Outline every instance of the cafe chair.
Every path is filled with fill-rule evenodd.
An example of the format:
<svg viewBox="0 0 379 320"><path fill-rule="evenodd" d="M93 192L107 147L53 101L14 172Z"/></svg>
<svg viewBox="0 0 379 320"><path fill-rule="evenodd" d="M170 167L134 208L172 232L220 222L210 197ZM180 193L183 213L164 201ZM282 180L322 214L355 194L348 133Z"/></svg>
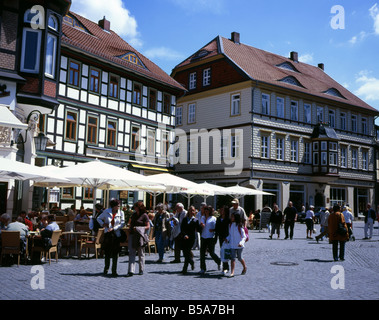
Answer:
<svg viewBox="0 0 379 320"><path fill-rule="evenodd" d="M157 253L157 250L155 241L155 237L153 237L154 232L154 228L151 228L149 235L148 242L148 246L147 244L149 255L151 254L151 248L153 245L155 253Z"/></svg>
<svg viewBox="0 0 379 320"><path fill-rule="evenodd" d="M52 247L48 248L37 246L33 246L32 250L33 254L36 250L36 252L41 252L41 256L43 254L45 254L45 259L49 258L49 264L51 264L51 253L55 253L56 262L58 262L58 243L62 232L61 230L57 230L52 232L51 242L51 246Z"/></svg>
<svg viewBox="0 0 379 320"><path fill-rule="evenodd" d="M101 244L104 233L104 228L99 228L96 236L90 235L82 235L81 237L80 248L80 252L79 259L81 259L82 253L82 249L85 248L87 257L89 257L89 249L94 248L95 252L96 259L98 259L98 249L101 249Z"/></svg>
<svg viewBox="0 0 379 320"><path fill-rule="evenodd" d="M20 257L21 253L20 242L20 231L5 231L5 230L1 232L2 247L0 259L0 264L1 266L2 262L3 255L7 254L11 254L18 255L18 267L20 264Z"/></svg>

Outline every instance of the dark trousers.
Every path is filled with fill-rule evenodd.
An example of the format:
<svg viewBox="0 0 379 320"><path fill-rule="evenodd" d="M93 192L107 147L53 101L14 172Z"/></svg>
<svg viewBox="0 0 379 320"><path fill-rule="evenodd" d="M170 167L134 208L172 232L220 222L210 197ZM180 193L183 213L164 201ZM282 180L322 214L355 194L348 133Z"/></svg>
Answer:
<svg viewBox="0 0 379 320"><path fill-rule="evenodd" d="M206 252L208 249L208 252L217 265L221 265L221 259L216 255L214 251L215 247L215 239L213 238L201 238L200 255L200 264L201 270L207 271L206 270L206 265L205 261L206 257Z"/></svg>
<svg viewBox="0 0 379 320"><path fill-rule="evenodd" d="M183 240L181 236L179 236L175 238L174 243L175 243L174 250L174 255L175 259L174 260L179 262L181 258L182 242Z"/></svg>
<svg viewBox="0 0 379 320"><path fill-rule="evenodd" d="M285 221L284 227L285 231L285 236L287 239L289 235L290 239L294 238L293 237L294 231L294 226L295 222L293 221ZM288 229L290 229L290 234L288 234Z"/></svg>
<svg viewBox="0 0 379 320"><path fill-rule="evenodd" d="M333 258L336 262L338 259L339 258L343 260L344 259L345 251L345 241L333 240L332 243ZM338 243L340 248L339 252L339 256L338 253Z"/></svg>
<svg viewBox="0 0 379 320"><path fill-rule="evenodd" d="M182 244L182 248L185 261L184 262L183 268L183 272L187 272L188 266L190 263L191 267L194 267L194 262L193 257L192 248L194 244L194 239L193 241L189 240L183 240Z"/></svg>
<svg viewBox="0 0 379 320"><path fill-rule="evenodd" d="M108 251L109 252L105 252L105 264L104 271L108 271L110 266L110 261L112 258L112 274L118 273L117 272L117 267L118 257L118 253L116 253Z"/></svg>
<svg viewBox="0 0 379 320"><path fill-rule="evenodd" d="M109 233L105 233L104 238L103 247L105 259L103 260L105 261L104 272L108 272L110 265L110 261L112 258L112 274L118 273L117 272L117 265L118 257L120 249L120 242L118 238L116 236L114 232L107 232Z"/></svg>

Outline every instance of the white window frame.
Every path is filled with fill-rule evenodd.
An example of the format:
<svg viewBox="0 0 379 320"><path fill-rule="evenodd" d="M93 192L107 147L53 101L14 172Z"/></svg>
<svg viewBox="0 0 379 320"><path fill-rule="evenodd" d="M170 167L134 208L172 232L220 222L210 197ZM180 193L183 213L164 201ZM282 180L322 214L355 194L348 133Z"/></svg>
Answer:
<svg viewBox="0 0 379 320"><path fill-rule="evenodd" d="M45 75L49 77L54 78L55 77L55 73L57 56L57 52L58 40L56 36L49 33L48 32L47 39L46 51L45 64ZM48 56L47 46L49 41L49 38L53 39L53 51L51 57L51 65L49 66L48 61L48 57L50 57L50 55ZM47 67L50 67L50 70L46 70L49 68Z"/></svg>
<svg viewBox="0 0 379 320"><path fill-rule="evenodd" d="M24 28L23 30L22 47L21 60L20 69L22 72L33 73L37 73L39 72L40 62L40 53L42 34L41 30L35 30L31 28ZM36 52L36 65L34 69L26 69L25 66L26 43L26 35L28 32L31 33L37 33L38 37L37 39Z"/></svg>
<svg viewBox="0 0 379 320"><path fill-rule="evenodd" d="M352 115L351 118L351 131L355 133L359 132L358 131L357 124L358 124L357 117L356 115Z"/></svg>
<svg viewBox="0 0 379 320"><path fill-rule="evenodd" d="M237 94L233 94L231 97L231 116L239 116L241 113L241 94L239 93Z"/></svg>
<svg viewBox="0 0 379 320"><path fill-rule="evenodd" d="M297 140L291 140L291 153L290 151L291 162L298 162L298 155L299 141Z"/></svg>
<svg viewBox="0 0 379 320"><path fill-rule="evenodd" d="M211 83L211 68L208 68L203 70L203 86L209 86Z"/></svg>
<svg viewBox="0 0 379 320"><path fill-rule="evenodd" d="M346 130L346 113L340 113L340 129L342 130Z"/></svg>
<svg viewBox="0 0 379 320"><path fill-rule="evenodd" d="M268 94L262 93L262 111L261 109L262 114L267 115L271 114L270 113L270 95Z"/></svg>
<svg viewBox="0 0 379 320"><path fill-rule="evenodd" d="M156 144L156 134L155 130L151 129L148 129L147 132L147 146L146 151L147 155L150 155L155 156Z"/></svg>
<svg viewBox="0 0 379 320"><path fill-rule="evenodd" d="M312 114L312 108L310 104L304 104L304 122L308 124L311 124Z"/></svg>
<svg viewBox="0 0 379 320"><path fill-rule="evenodd" d="M196 123L196 104L194 103L192 103L188 105L188 124L192 124Z"/></svg>
<svg viewBox="0 0 379 320"><path fill-rule="evenodd" d="M331 128L335 128L336 117L335 116L335 111L333 110L329 110L329 124Z"/></svg>
<svg viewBox="0 0 379 320"><path fill-rule="evenodd" d="M368 133L368 119L364 117L362 117L361 122L361 133L367 135Z"/></svg>
<svg viewBox="0 0 379 320"><path fill-rule="evenodd" d="M352 169L358 169L358 150L356 148L352 148L351 152L352 156L352 161L351 166L352 164Z"/></svg>
<svg viewBox="0 0 379 320"><path fill-rule="evenodd" d="M369 152L367 150L363 150L362 153L362 170L368 171L366 170L368 170L369 160Z"/></svg>
<svg viewBox="0 0 379 320"><path fill-rule="evenodd" d="M347 147L341 147L340 151L341 159L341 167L343 168L347 168Z"/></svg>
<svg viewBox="0 0 379 320"><path fill-rule="evenodd" d="M279 160L284 160L284 138L277 138L276 155L276 159Z"/></svg>
<svg viewBox="0 0 379 320"><path fill-rule="evenodd" d="M268 159L269 157L269 149L270 137L265 135L264 134L261 138L261 157L264 158Z"/></svg>
<svg viewBox="0 0 379 320"><path fill-rule="evenodd" d="M285 111L284 113L285 106L285 102L284 98L278 97L277 96L276 103L277 113L277 117L282 118L284 118Z"/></svg>
<svg viewBox="0 0 379 320"><path fill-rule="evenodd" d="M182 121L183 115L183 108L184 107L180 106L176 108L176 126L180 126L184 123Z"/></svg>
<svg viewBox="0 0 379 320"><path fill-rule="evenodd" d="M240 142L239 135L235 133L231 135L230 152L230 156L232 159L239 158L240 145L239 144Z"/></svg>
<svg viewBox="0 0 379 320"><path fill-rule="evenodd" d="M195 72L189 74L189 90L193 90L196 89L197 79L197 73Z"/></svg>
<svg viewBox="0 0 379 320"><path fill-rule="evenodd" d="M291 102L290 113L290 117L291 121L298 121L299 117L298 119L298 102L293 100Z"/></svg>
<svg viewBox="0 0 379 320"><path fill-rule="evenodd" d="M310 142L305 142L304 145L304 163L309 164L313 163L312 162L312 156L311 158L312 152L312 143Z"/></svg>

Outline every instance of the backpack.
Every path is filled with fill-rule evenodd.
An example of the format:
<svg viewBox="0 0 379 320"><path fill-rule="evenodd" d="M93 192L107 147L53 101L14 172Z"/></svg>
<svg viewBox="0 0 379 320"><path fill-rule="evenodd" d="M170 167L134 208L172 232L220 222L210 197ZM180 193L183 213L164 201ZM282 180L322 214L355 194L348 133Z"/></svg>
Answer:
<svg viewBox="0 0 379 320"><path fill-rule="evenodd" d="M248 227L243 227L246 237L245 243L246 242L250 241L249 240L249 232L247 228ZM241 236L242 238L241 227L242 226L238 226L238 229Z"/></svg>

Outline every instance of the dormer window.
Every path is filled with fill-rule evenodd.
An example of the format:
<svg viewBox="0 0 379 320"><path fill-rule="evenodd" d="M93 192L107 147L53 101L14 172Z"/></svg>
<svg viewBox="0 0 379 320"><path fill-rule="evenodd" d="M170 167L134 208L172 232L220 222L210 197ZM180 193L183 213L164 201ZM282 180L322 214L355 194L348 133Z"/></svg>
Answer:
<svg viewBox="0 0 379 320"><path fill-rule="evenodd" d="M323 92L324 93L332 96L341 98L346 99L338 90L334 88L331 88Z"/></svg>
<svg viewBox="0 0 379 320"><path fill-rule="evenodd" d="M282 63L278 65L275 65L279 68L295 72L299 72L292 64L288 62L283 62L285 63Z"/></svg>
<svg viewBox="0 0 379 320"><path fill-rule="evenodd" d="M292 76L287 76L289 77L286 77L280 80L279 81L284 83L300 87L304 88L304 87L296 78Z"/></svg>
<svg viewBox="0 0 379 320"><path fill-rule="evenodd" d="M145 66L136 54L132 52L129 52L119 57L121 59L125 61L127 61L131 63L141 67L146 68Z"/></svg>
<svg viewBox="0 0 379 320"><path fill-rule="evenodd" d="M67 15L63 17L63 22L67 25L69 25L74 28L78 30L83 31L87 33L89 33L87 29L77 20L73 17L69 15Z"/></svg>

